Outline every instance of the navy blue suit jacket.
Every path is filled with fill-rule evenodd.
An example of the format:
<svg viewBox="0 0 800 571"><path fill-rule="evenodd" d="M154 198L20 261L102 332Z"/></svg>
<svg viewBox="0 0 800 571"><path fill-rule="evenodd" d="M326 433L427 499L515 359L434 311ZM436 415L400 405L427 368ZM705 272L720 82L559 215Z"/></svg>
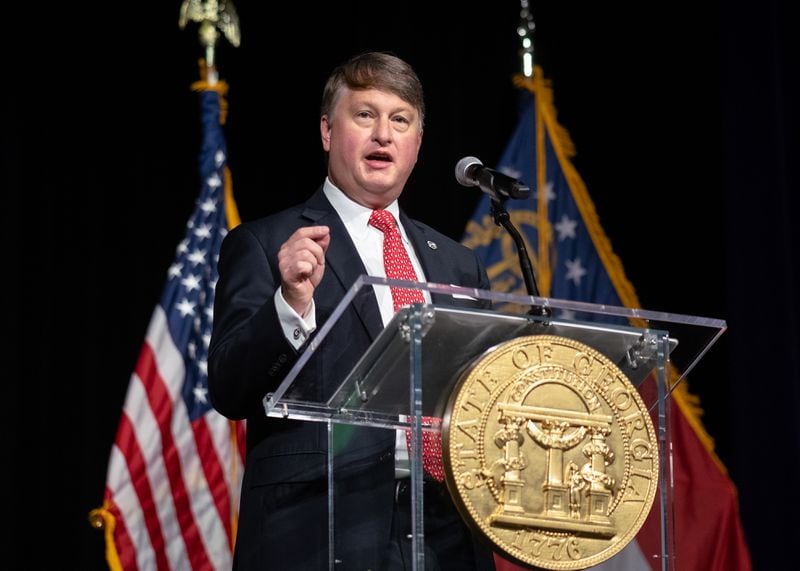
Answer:
<svg viewBox="0 0 800 571"><path fill-rule="evenodd" d="M238 568L268 568L277 551L287 558L298 551L311 559L299 559L291 564L316 568L311 552L319 546L326 558L326 506L305 501L311 496L324 497L327 451L327 424L265 417L262 401L265 394L278 386L300 354L285 340L274 305L274 295L281 282L277 257L280 247L299 227L325 225L331 228L324 275L314 294L318 329L325 322L356 279L366 271L346 228L320 188L306 203L265 218L240 225L227 235L221 247L214 311L214 326L209 355L209 388L212 405L229 419L247 419L247 453L241 503L236 558ZM371 495L364 497L362 484L351 505L337 498L337 514L346 515L355 532L337 535L337 555L339 541L380 542L388 530L392 502L394 435L392 430L358 428L337 453L337 470L369 476ZM334 388L326 385L326 379L342 379L383 328L379 308L371 288L364 288L336 325L347 333L325 341L319 367L305 369L303 383L314 383L321 397ZM426 225L401 215L401 220L429 282L488 289L490 285L484 267L472 251ZM433 293L433 303L480 307L486 304ZM337 521L337 531L349 523ZM343 544L342 554L350 548Z"/></svg>

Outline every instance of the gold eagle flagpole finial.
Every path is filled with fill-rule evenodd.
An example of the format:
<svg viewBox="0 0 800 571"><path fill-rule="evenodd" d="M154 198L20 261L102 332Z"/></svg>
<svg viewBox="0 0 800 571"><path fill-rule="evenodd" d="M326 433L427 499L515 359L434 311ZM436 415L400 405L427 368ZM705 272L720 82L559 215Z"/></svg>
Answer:
<svg viewBox="0 0 800 571"><path fill-rule="evenodd" d="M183 0L180 8L179 27L183 30L189 21L199 22L199 29L198 33L201 44L204 46L206 63L210 73L209 82L213 82L211 75L216 76L215 70L215 48L220 30L234 47L239 47L241 38L238 15L231 1L227 0Z"/></svg>

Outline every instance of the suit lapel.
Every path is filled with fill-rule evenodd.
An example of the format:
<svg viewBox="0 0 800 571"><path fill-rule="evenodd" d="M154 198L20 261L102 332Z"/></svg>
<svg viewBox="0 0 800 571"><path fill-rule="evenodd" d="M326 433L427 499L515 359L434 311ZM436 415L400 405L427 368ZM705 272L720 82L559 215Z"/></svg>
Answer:
<svg viewBox="0 0 800 571"><path fill-rule="evenodd" d="M326 272L331 272L339 282L344 291L349 290L359 276L367 273L356 249L342 221L320 188L306 203L303 216L316 224L329 226L331 238L326 255ZM353 307L367 330L371 339L375 338L383 328L379 308L371 287L362 287L352 302ZM333 300L335 305L340 300Z"/></svg>
<svg viewBox="0 0 800 571"><path fill-rule="evenodd" d="M452 270L447 256L442 255L442 251L434 241L425 233L425 228L416 224L401 211L401 221L423 269L427 282L448 285L452 284ZM433 303L442 304L450 304L451 299L450 295L431 292L431 299Z"/></svg>

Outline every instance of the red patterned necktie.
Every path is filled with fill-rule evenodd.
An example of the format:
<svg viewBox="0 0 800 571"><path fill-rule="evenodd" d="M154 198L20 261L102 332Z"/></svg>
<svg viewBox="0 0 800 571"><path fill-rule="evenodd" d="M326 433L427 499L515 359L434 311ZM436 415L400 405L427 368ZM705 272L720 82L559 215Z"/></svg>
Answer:
<svg viewBox="0 0 800 571"><path fill-rule="evenodd" d="M383 250L384 266L386 278L411 281L417 281L417 277L392 214L385 210L374 210L368 223L384 233ZM423 468L430 476L439 481L444 481L444 472L442 464L441 438L439 432L423 431L422 436ZM413 303L424 303L424 297L421 290L410 289L395 287L390 287L395 311ZM439 423L438 419L423 417L424 422ZM410 436L410 431L406 431L407 446L411 449Z"/></svg>

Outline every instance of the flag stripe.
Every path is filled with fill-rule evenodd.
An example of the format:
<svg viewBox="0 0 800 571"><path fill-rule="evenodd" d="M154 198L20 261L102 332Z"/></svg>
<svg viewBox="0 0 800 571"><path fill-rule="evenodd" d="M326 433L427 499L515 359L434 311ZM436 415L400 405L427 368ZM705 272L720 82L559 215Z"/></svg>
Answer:
<svg viewBox="0 0 800 571"><path fill-rule="evenodd" d="M134 510L134 514L141 514L143 520L144 528L139 527L135 543L139 549L145 539L142 530L146 530L150 548L156 561L158 568L164 569L168 567L164 551L164 535L161 528L160 521L153 510L157 504L153 498L153 492L150 486L149 479L145 478L130 478L136 496L138 512ZM128 474L145 474L147 469L144 455L137 440L134 427L127 414L123 414L120 420L117 437L116 447L120 450L125 461ZM131 505L131 499L127 501L120 501L118 505ZM128 520L128 514L121 514ZM117 501L121 498L113 498Z"/></svg>
<svg viewBox="0 0 800 571"><path fill-rule="evenodd" d="M136 371L144 385L150 408L154 412L162 443L162 454L168 481L171 488L177 519L193 568L210 566L204 547L198 545L202 540L199 535L188 499L188 495L182 476L182 469L171 429L172 411L172 403L163 380L159 375L153 353L148 345L142 352L142 356L137 364Z"/></svg>
<svg viewBox="0 0 800 571"><path fill-rule="evenodd" d="M146 470L135 479L145 479L151 483L153 496L157 500L151 504L144 504L146 517L158 518L163 531L164 542L156 547L163 551L172 565L180 561L184 550L184 542L174 540L181 534L172 497L172 490L169 484L168 467L164 460L163 444L155 412L147 405L148 401L145 384L135 372L130 386L131 402L137 405L126 404L125 413L135 420L133 424L137 430L137 437L146 459ZM145 346L145 351L150 352L149 346Z"/></svg>
<svg viewBox="0 0 800 571"><path fill-rule="evenodd" d="M228 483L225 478L220 459L216 449L205 417L201 417L192 424L194 438L206 481L214 483L213 487L209 490L213 499L213 504L224 527L226 537L231 537L231 523L228 515L230 511L228 492Z"/></svg>
<svg viewBox="0 0 800 571"><path fill-rule="evenodd" d="M229 556L230 524L227 485L216 452L207 433L206 416L220 416L212 412L198 418L190 423L183 400L179 395L180 383L166 381L163 376L153 376L157 381L148 391L152 407L156 401L162 403L164 416L158 419L158 425L163 426L170 422L172 430L163 432L165 458L170 458L177 464L168 467L175 501L175 508L193 568L217 567L224 565ZM156 335L148 338L148 343L158 343L158 352L152 357L159 362L180 363L170 335ZM176 404L167 410L166 399L159 398L159 381L162 387L171 389L171 401ZM158 311L154 322L166 325L163 312ZM180 367L173 367L175 378L182 378L184 374ZM216 497L209 488L208 481L216 481ZM189 474L193 477L188 483L181 478L180 474ZM205 517L206 512L214 510L216 517Z"/></svg>
<svg viewBox="0 0 800 571"><path fill-rule="evenodd" d="M209 478L209 482L216 481L219 489L214 491L215 502L220 506L226 506L224 510L220 510L220 518L224 521L230 542L229 549L233 547L236 514L238 513L239 491L242 479L243 457L240 453L237 440L239 432L244 430L245 422L234 422L216 414L214 415L206 415L205 420L213 448L216 452L219 469L219 474L215 481Z"/></svg>

